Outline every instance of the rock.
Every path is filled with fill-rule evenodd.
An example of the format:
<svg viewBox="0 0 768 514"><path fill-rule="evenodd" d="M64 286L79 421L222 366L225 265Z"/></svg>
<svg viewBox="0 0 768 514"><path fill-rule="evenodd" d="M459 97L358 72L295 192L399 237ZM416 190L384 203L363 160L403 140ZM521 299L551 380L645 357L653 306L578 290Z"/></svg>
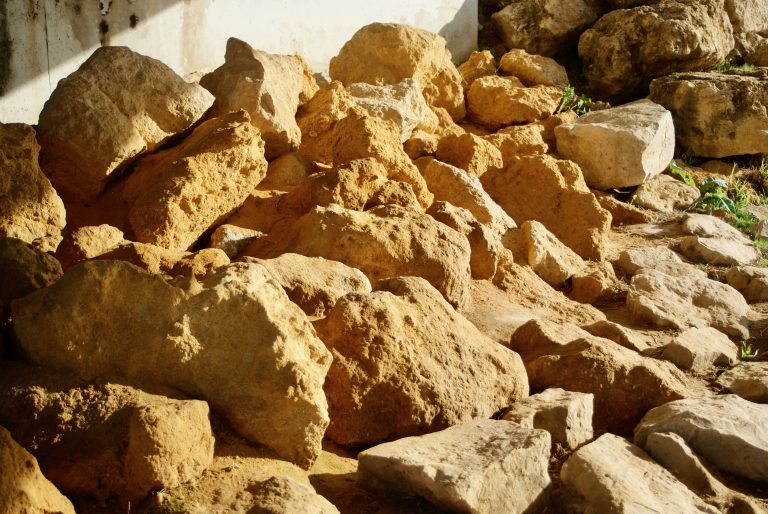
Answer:
<svg viewBox="0 0 768 514"><path fill-rule="evenodd" d="M678 71L694 71L712 68L726 57L734 45L731 25L723 7L723 0L661 0L646 6L609 12L581 35L577 48L583 64L583 70L591 91L602 99L620 100L645 95L651 80ZM673 108L652 94L651 99L674 112ZM676 129L680 129L675 118Z"/></svg>
<svg viewBox="0 0 768 514"><path fill-rule="evenodd" d="M143 159L126 182L123 196L131 206L128 217L134 236L138 242L149 243L170 249L187 250L211 227L221 222L242 203L265 176L267 165L264 155L264 148L257 129L250 124L248 114L243 110L204 122L178 146L157 153Z"/></svg>
<svg viewBox="0 0 768 514"><path fill-rule="evenodd" d="M445 108L453 119L458 120L464 118L465 110L461 75L453 64L445 40L441 36L406 25L389 23L373 23L360 29L344 45L337 56L331 59L329 70L331 78L340 81L346 85L360 82L377 85L396 84L407 78L414 79L420 86L425 99L432 107Z"/></svg>
<svg viewBox="0 0 768 514"><path fill-rule="evenodd" d="M569 85L569 80L565 68L549 57L531 54L521 49L512 49L503 55L500 61L500 69L504 74L515 76L526 86L530 87L539 85L552 86L563 89Z"/></svg>
<svg viewBox="0 0 768 514"><path fill-rule="evenodd" d="M515 157L504 169L492 170L481 177L481 182L488 194L518 223L530 220L539 221L562 242L583 258L599 260L606 254L606 234L610 228L610 214L601 208L585 184L580 169L573 163L556 159L548 155ZM551 209L556 204L558 209Z"/></svg>
<svg viewBox="0 0 768 514"><path fill-rule="evenodd" d="M765 32L768 27L768 7L763 3L758 0L726 0L724 6L732 26L736 45L731 55L735 54L742 58L749 51L750 47L749 41L760 34Z"/></svg>
<svg viewBox="0 0 768 514"><path fill-rule="evenodd" d="M549 146L545 138L546 128L540 124L530 124L526 125L513 125L500 130L497 133L486 136L483 138L494 146L501 152L502 162L497 168L509 163L515 156L543 154L549 152Z"/></svg>
<svg viewBox="0 0 768 514"><path fill-rule="evenodd" d="M655 220L655 214L631 204L619 200L609 193L593 190L593 193L597 199L601 207L610 213L612 218L612 226L617 226L648 223Z"/></svg>
<svg viewBox="0 0 768 514"><path fill-rule="evenodd" d="M547 488L550 483L547 466L550 449L550 437L546 431L527 428L510 422L491 420L474 420L463 425L452 427L440 432L419 437L410 437L374 447L359 453L359 481L364 484L372 483L401 495L419 496L443 508L453 511L484 513L495 513L503 505L504 511L513 514L536 511L545 501Z"/></svg>
<svg viewBox="0 0 768 514"><path fill-rule="evenodd" d="M575 162L581 167L587 186L597 189L620 188L639 185L649 178L660 174L666 169L673 157L675 145L674 129L671 113L659 105L647 100L641 100L629 104L589 113L570 123L564 123L554 129L557 140L557 150L561 157Z"/></svg>
<svg viewBox="0 0 768 514"><path fill-rule="evenodd" d="M325 319L314 324L318 334L333 354L334 360L325 383L331 421L326 434L339 444L358 446L439 430L477 417L486 418L501 408L528 395L528 385L522 362L517 354L485 337L468 321L443 300L437 291L422 278L402 277L379 282L377 291L369 294L352 293L340 299Z"/></svg>
<svg viewBox="0 0 768 514"><path fill-rule="evenodd" d="M761 254L746 238L740 238L736 240L724 237L711 237L687 236L680 240L679 247L682 254L692 261L715 265L735 266L742 265L747 265L759 259Z"/></svg>
<svg viewBox="0 0 768 514"><path fill-rule="evenodd" d="M768 404L768 362L745 362L726 371L719 376L717 380L717 384L729 392L737 395L747 400L757 403Z"/></svg>
<svg viewBox="0 0 768 514"><path fill-rule="evenodd" d="M481 223L499 237L501 237L516 226L515 222L485 191L480 181L477 177L458 168L434 159L430 159L420 167L422 174L430 191L434 194L435 200L449 202L456 206L469 210L477 221Z"/></svg>
<svg viewBox="0 0 768 514"><path fill-rule="evenodd" d="M491 169L503 166L504 162L499 150L482 138L473 134L466 133L459 135L448 135L440 138L435 155L440 161L450 164L479 177Z"/></svg>
<svg viewBox="0 0 768 514"><path fill-rule="evenodd" d="M326 402L322 387L331 357L300 309L294 305L265 268L256 264L235 263L220 269L203 280L185 279L173 285L126 263L109 261L88 261L72 268L56 284L12 303L13 328L21 353L33 363L70 370L86 380L109 373L135 380L147 377L209 402L239 434L269 448L289 460L307 468L318 454L322 437L328 422ZM136 300L125 302L126 293Z"/></svg>
<svg viewBox="0 0 768 514"><path fill-rule="evenodd" d="M149 244L124 241L105 253L99 255L94 259L105 260L116 260L128 262L153 274L169 276L173 274L173 270L177 263L189 253L176 250L172 250Z"/></svg>
<svg viewBox="0 0 768 514"><path fill-rule="evenodd" d="M403 145L403 148L407 155L413 160L426 156L434 156L437 151L439 140L440 139L437 135L417 130L412 135Z"/></svg>
<svg viewBox="0 0 768 514"><path fill-rule="evenodd" d="M723 237L734 240L744 242L749 240L740 231L725 221L711 215L695 213L689 213L684 216L681 226L681 229L684 234L706 237Z"/></svg>
<svg viewBox="0 0 768 514"><path fill-rule="evenodd" d="M91 259L108 252L124 242L124 235L122 231L110 225L103 224L96 226L86 226L80 227L65 235L55 254L64 269L83 261Z"/></svg>
<svg viewBox="0 0 768 514"><path fill-rule="evenodd" d="M73 505L41 472L36 459L14 440L5 428L0 427L0 469L3 469L3 478L0 482L0 504L6 512L31 513L45 513L76 514Z"/></svg>
<svg viewBox="0 0 768 514"><path fill-rule="evenodd" d="M297 152L289 152L268 163L266 178L259 183L258 189L266 191L272 190L285 191L289 191L300 185L309 176L319 171L318 167L312 160Z"/></svg>
<svg viewBox="0 0 768 514"><path fill-rule="evenodd" d="M290 235L275 234L251 246L244 254L261 258L272 258L288 252L338 261L362 271L374 285L381 278L411 275L426 278L452 305L461 306L468 302L470 282L470 247L465 237L427 215L397 206L379 206L362 213L332 205L326 208L320 207L315 208L295 222Z"/></svg>
<svg viewBox="0 0 768 514"><path fill-rule="evenodd" d="M270 514L339 514L338 509L326 499L317 493L309 486L296 481L292 478L274 476L266 480L257 481L252 479L239 490L237 495L228 502L223 501L221 497L217 498L217 506L201 506L211 512L227 512L241 514L247 513Z"/></svg>
<svg viewBox="0 0 768 514"><path fill-rule="evenodd" d="M154 151L171 137L188 129L204 115L214 101L214 97L199 85L186 82L160 61L138 54L125 47L104 46L98 49L72 74L60 81L41 112L38 128L38 139L42 148L41 167L59 192L80 199L93 198L101 192L111 178L118 175L133 160L145 153Z"/></svg>
<svg viewBox="0 0 768 514"><path fill-rule="evenodd" d="M592 418L593 414L593 394L575 393L556 388L546 390L515 403L504 415L502 419L508 421L512 421L526 427L546 430L551 435L553 443L558 443L569 449L574 450L593 438Z"/></svg>
<svg viewBox="0 0 768 514"><path fill-rule="evenodd" d="M387 180L381 184L379 188L374 191L366 205L365 208L371 208L386 205L397 205L409 210L417 211L421 211L422 207L411 185L407 183L398 181Z"/></svg>
<svg viewBox="0 0 768 514"><path fill-rule="evenodd" d="M3 378L0 384L0 419L18 441L34 453L46 475L59 488L69 494L86 495L103 500L114 495L124 502L138 503L153 489L172 488L200 475L213 462L214 442L207 402L178 398L178 393L165 390L155 395L132 387L101 381L86 386L77 376L51 370L7 363L3 367Z"/></svg>
<svg viewBox="0 0 768 514"><path fill-rule="evenodd" d="M461 75L464 89L466 91L476 79L487 76L493 76L497 74L497 65L493 54L487 50L482 51L476 51L472 52L467 60L458 67L458 70Z"/></svg>
<svg viewBox="0 0 768 514"><path fill-rule="evenodd" d="M768 37L757 37L755 43L753 44L744 58L745 62L754 66L761 67L768 67Z"/></svg>
<svg viewBox="0 0 768 514"><path fill-rule="evenodd" d="M553 351L540 356L531 361L525 360L531 388L535 390L556 387L571 391L594 394L594 413L593 424L596 432L628 433L649 409L686 396L688 392L685 376L671 364L644 357L611 341L592 337L578 338L571 336L571 342Z"/></svg>
<svg viewBox="0 0 768 514"><path fill-rule="evenodd" d="M395 122L399 129L401 142L404 142L411 137L414 130L418 129L433 133L438 128L439 120L426 101L416 81L410 78L406 78L402 82L391 85L374 85L363 83L347 84L347 90L354 99L357 104L371 116Z"/></svg>
<svg viewBox="0 0 768 514"><path fill-rule="evenodd" d="M523 87L518 79L510 77L489 76L476 79L469 88L467 96L468 113L473 120L482 125L494 130L516 123L530 123L546 118L555 111L562 98L562 90L556 87L548 86Z"/></svg>
<svg viewBox="0 0 768 514"><path fill-rule="evenodd" d="M526 250L526 259L528 264L541 278L554 287L562 286L568 279L584 270L586 263L575 253L561 242L539 222L530 220L523 223L520 228Z"/></svg>
<svg viewBox="0 0 768 514"><path fill-rule="evenodd" d="M561 471L561 477L565 486L579 495L572 500L580 511L613 514L628 512L673 512L683 514L717 514L719 510L706 504L674 476L651 459L644 451L622 438L612 434L604 434L600 438L576 451L565 463Z"/></svg>
<svg viewBox="0 0 768 514"><path fill-rule="evenodd" d="M609 302L618 298L622 298L625 294L625 287L617 278L613 269L609 262L604 262L594 263L588 262L586 268L580 273L571 277L571 290L568 294L569 298L580 303L591 304L595 304L601 302Z"/></svg>
<svg viewBox="0 0 768 514"><path fill-rule="evenodd" d="M645 269L656 269L665 272L667 269L672 270L687 270L678 274L682 275L686 275L698 273L700 277L705 277L706 275L693 266L683 262L679 255L667 246L659 245L661 246L655 246L632 248L624 250L620 253L618 259L614 262L614 266L627 275L632 276L640 272ZM687 273L688 269L692 273Z"/></svg>
<svg viewBox="0 0 768 514"><path fill-rule="evenodd" d="M12 300L23 297L40 288L47 287L60 279L63 273L61 266L57 260L51 256L18 239L12 238L0 238L0 286L0 305L7 304Z"/></svg>
<svg viewBox="0 0 768 514"><path fill-rule="evenodd" d="M509 50L519 47L530 53L552 57L567 52L576 46L580 34L600 17L600 8L598 3L591 0L569 0L565 2L554 0L525 0L511 4L490 17L493 22L505 47Z"/></svg>
<svg viewBox="0 0 768 514"><path fill-rule="evenodd" d="M693 206L700 196L700 192L698 188L685 183L667 175L658 175L643 183L636 189L633 198L633 204L641 207L659 212L670 213L677 211L683 211Z"/></svg>
<svg viewBox="0 0 768 514"><path fill-rule="evenodd" d="M577 326L568 322L558 323L542 319L533 318L518 327L513 333L509 342L509 347L521 355L523 361L527 364L542 356L558 352L566 345L577 338L588 338L590 334Z"/></svg>
<svg viewBox="0 0 768 514"><path fill-rule="evenodd" d="M199 280L219 268L230 264L230 259L223 250L212 248L205 248L191 254L183 256L174 265L170 273L173 276L193 276Z"/></svg>
<svg viewBox="0 0 768 514"><path fill-rule="evenodd" d="M690 328L684 331L665 346L661 358L672 362L681 369L702 372L710 371L713 366L719 366L730 367L738 363L738 349L725 334L711 327L704 328Z"/></svg>
<svg viewBox="0 0 768 514"><path fill-rule="evenodd" d="M631 329L614 322L606 320L600 320L588 325L580 327L590 334L594 336L610 340L625 348L629 349L641 354L650 348L647 338L642 336L638 333Z"/></svg>
<svg viewBox="0 0 768 514"><path fill-rule="evenodd" d="M635 429L635 443L644 447L650 434L658 432L672 432L682 437L691 449L722 471L736 476L764 482L768 479L768 435L764 429L768 420L768 406L750 402L735 395L722 395L709 398L687 399L672 402L649 411Z"/></svg>
<svg viewBox="0 0 768 514"><path fill-rule="evenodd" d="M10 237L20 239L28 243L36 242L42 251L54 251L61 240L61 232L66 222L66 214L64 204L38 165L38 158L40 147L37 142L34 129L30 126L22 124L0 124L0 237Z"/></svg>
<svg viewBox="0 0 768 514"><path fill-rule="evenodd" d="M325 317L340 299L350 293L366 294L372 291L371 283L365 275L360 271L333 260L327 260L321 257L307 257L297 254L287 253L273 259L257 259L246 257L245 262L255 262L267 268L288 295L292 302L296 304L310 317Z"/></svg>
<svg viewBox="0 0 768 514"><path fill-rule="evenodd" d="M210 247L222 250L230 259L234 258L252 243L258 239L266 235L259 231L228 224L223 224L216 228L211 235Z"/></svg>
<svg viewBox="0 0 768 514"><path fill-rule="evenodd" d="M746 154L768 153L768 115L764 114L768 106L768 70L758 70L751 73L730 74L714 73L678 73L654 80L651 86L650 98L670 110L674 119L678 146L691 154L704 157L721 157Z"/></svg>
<svg viewBox="0 0 768 514"><path fill-rule="evenodd" d="M236 38L228 38L224 65L200 78L200 84L216 97L210 116L216 117L243 110L249 113L251 123L258 129L265 144L265 156L269 161L300 147L301 133L295 119L299 106L307 102L319 89L308 64L298 55L277 55L253 49L250 45Z"/></svg>
<svg viewBox="0 0 768 514"><path fill-rule="evenodd" d="M644 269L632 278L626 304L629 311L635 318L648 322L653 326L662 328L669 327L680 330L692 327L700 328L711 326L735 338L747 338L749 333L746 327L749 307L743 297L734 289L727 285L699 276L674 276L652 269Z"/></svg>
<svg viewBox="0 0 768 514"><path fill-rule="evenodd" d="M740 266L729 269L726 273L725 277L728 284L742 293L746 300L751 303L764 302L768 301L768 269L756 266Z"/></svg>

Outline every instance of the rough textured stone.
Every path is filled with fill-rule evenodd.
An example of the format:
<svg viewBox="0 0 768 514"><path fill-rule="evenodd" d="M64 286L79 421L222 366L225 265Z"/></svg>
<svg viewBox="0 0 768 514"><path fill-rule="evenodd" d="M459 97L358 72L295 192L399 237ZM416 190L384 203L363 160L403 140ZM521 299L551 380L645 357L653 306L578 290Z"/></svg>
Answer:
<svg viewBox="0 0 768 514"><path fill-rule="evenodd" d="M170 275L175 276L193 276L200 279L219 268L230 264L230 259L223 250L212 248L205 248L196 252L183 256L176 262L171 270Z"/></svg>
<svg viewBox="0 0 768 514"><path fill-rule="evenodd" d="M554 112L562 98L562 90L556 87L547 86L523 87L521 82L513 77L486 76L478 79L473 82L468 91L467 98L468 111L471 119L484 126L494 130L515 123L530 123L546 118Z"/></svg>
<svg viewBox="0 0 768 514"><path fill-rule="evenodd" d="M338 509L326 499L314 491L310 486L282 476L275 476L265 480L250 480L240 488L234 496L228 499L222 491L218 491L215 506L197 504L196 512L224 512L236 514L339 514ZM173 509L169 503L168 510Z"/></svg>
<svg viewBox="0 0 768 514"><path fill-rule="evenodd" d="M724 237L710 237L688 236L681 239L679 245L680 252L690 260L707 264L731 266L747 265L757 260L761 254L746 238L742 237L737 240Z"/></svg>
<svg viewBox="0 0 768 514"><path fill-rule="evenodd" d="M646 180L663 172L673 157L675 145L674 129L671 113L656 103L646 100L641 100L629 104L589 113L570 123L564 123L554 129L558 152L561 157L576 162L581 167L587 186L598 189L623 188L640 184Z"/></svg>
<svg viewBox="0 0 768 514"><path fill-rule="evenodd" d="M325 383L331 419L326 435L342 445L369 444L437 430L479 417L488 417L501 408L528 395L527 379L519 355L484 336L468 321L443 300L435 289L422 279L414 277L402 277L379 282L379 291L368 294L352 293L339 300L326 319L315 324L318 334L332 352L334 360Z"/></svg>
<svg viewBox="0 0 768 514"><path fill-rule="evenodd" d="M547 129L541 124L529 124L527 125L515 125L504 128L494 134L488 135L483 138L494 146L501 152L503 164L509 163L515 156L543 154L549 152L549 145L546 134Z"/></svg>
<svg viewBox="0 0 768 514"><path fill-rule="evenodd" d="M245 257L246 262L257 262L269 270L288 295L292 302L298 305L308 316L323 317L328 314L339 299L350 293L370 293L372 288L369 280L362 272L339 262L318 257L307 257L297 254L287 253L273 259L256 259Z"/></svg>
<svg viewBox="0 0 768 514"><path fill-rule="evenodd" d="M110 178L118 174L136 157L159 148L168 138L186 130L201 118L213 103L214 97L199 85L186 82L160 61L135 53L124 47L105 46L98 49L72 74L60 81L41 111L38 128L38 138L42 147L41 166L59 192L83 199L94 197L101 192Z"/></svg>
<svg viewBox="0 0 768 514"><path fill-rule="evenodd" d="M682 369L703 372L709 371L713 366L722 366L729 367L735 365L738 361L738 349L725 334L711 327L704 328L691 328L684 331L665 346L661 357L672 362Z"/></svg>
<svg viewBox="0 0 768 514"><path fill-rule="evenodd" d="M567 280L580 272L586 267L586 263L575 253L571 249L564 245L541 223L529 220L523 223L520 228L525 249L525 258L528 264L541 278L554 287L559 287Z"/></svg>
<svg viewBox="0 0 768 514"><path fill-rule="evenodd" d="M695 213L690 213L685 215L682 221L681 228L682 232L689 235L694 235L704 237L723 237L734 240L743 242L748 240L744 234L724 220L711 215Z"/></svg>
<svg viewBox="0 0 768 514"><path fill-rule="evenodd" d="M659 212L669 213L679 210L685 210L693 206L700 196L699 189L667 175L658 175L640 185L635 191L633 198L634 205Z"/></svg>
<svg viewBox="0 0 768 514"><path fill-rule="evenodd" d="M761 69L751 73L728 74L716 73L678 73L654 80L651 85L650 98L670 110L674 119L678 145L691 154L706 157L721 157L746 154L768 153L768 70Z"/></svg>
<svg viewBox="0 0 768 514"><path fill-rule="evenodd" d="M756 266L738 266L728 270L725 277L728 284L742 293L746 300L751 303L762 302L768 301L768 269Z"/></svg>
<svg viewBox="0 0 768 514"><path fill-rule="evenodd" d="M124 235L122 231L110 225L103 224L96 226L86 226L80 227L65 235L55 254L64 269L78 263L101 255L115 248L124 242Z"/></svg>
<svg viewBox="0 0 768 514"><path fill-rule="evenodd" d="M224 64L212 72L201 78L200 83L216 97L211 116L220 116L243 109L249 113L251 123L258 128L265 143L265 157L270 160L300 147L301 133L295 119L296 113L300 105L307 102L319 89L308 65L300 56L276 55L254 49L246 43L236 38L228 38Z"/></svg>
<svg viewBox="0 0 768 514"><path fill-rule="evenodd" d="M504 161L499 150L480 137L473 134L466 133L459 135L448 135L440 138L435 155L439 160L457 167L476 176L481 176L490 169L503 166Z"/></svg>
<svg viewBox="0 0 768 514"><path fill-rule="evenodd" d="M649 247L630 248L621 252L614 265L624 273L631 276L647 268L653 268L659 270L661 265L663 271L665 265L680 265L674 269L686 270L690 268L691 272L698 272L698 269L693 266L684 263L678 254L667 246L653 246ZM692 273L684 272L679 275L687 275ZM701 277L705 275L699 272Z"/></svg>
<svg viewBox="0 0 768 514"><path fill-rule="evenodd" d="M128 262L153 274L170 276L177 262L189 253L176 250L171 250L150 244L127 241L123 241L115 247L110 250L95 257L95 259L104 260L118 260Z"/></svg>
<svg viewBox="0 0 768 514"><path fill-rule="evenodd" d="M623 225L642 224L652 222L655 218L654 213L641 208L629 203L624 202L616 198L610 193L594 190L593 193L596 197L601 207L610 213L612 217L612 224L614 227Z"/></svg>
<svg viewBox="0 0 768 514"><path fill-rule="evenodd" d="M754 40L759 40L768 30L768 6L759 0L725 0L725 8L733 28L735 43L735 47L731 54L732 58L747 57L754 49Z"/></svg>
<svg viewBox="0 0 768 514"><path fill-rule="evenodd" d="M623 347L637 352L642 353L650 347L649 343L647 342L648 338L629 328L608 320L600 320L588 325L580 327L590 334L599 337L613 341Z"/></svg>
<svg viewBox="0 0 768 514"><path fill-rule="evenodd" d="M593 394L577 393L555 388L546 390L515 403L504 415L502 419L515 422L523 426L545 430L549 432L554 443L558 443L572 450L591 440L593 436L592 418L593 414Z"/></svg>
<svg viewBox="0 0 768 514"><path fill-rule="evenodd" d="M552 86L563 89L570 83L565 68L552 59L544 56L530 54L523 49L512 49L503 55L500 61L500 69L504 74L514 76L521 80L525 86L535 86L539 85Z"/></svg>
<svg viewBox="0 0 768 514"><path fill-rule="evenodd" d="M648 322L657 327L669 327L681 330L691 327L701 328L711 326L733 337L747 338L749 333L746 327L749 307L745 300L736 290L725 284L700 276L674 276L652 269L644 269L632 278L626 304L631 314L637 318Z"/></svg>
<svg viewBox="0 0 768 514"><path fill-rule="evenodd" d="M86 380L111 372L132 379L151 379L207 401L242 435L269 448L299 465L309 466L320 451L320 443L328 421L326 402L322 386L331 358L304 315L261 265L237 263L220 269L200 282L190 278L173 285L124 262L90 261L71 268L56 284L12 303L13 329L22 353L34 363L72 370ZM126 296L135 300L125 303Z"/></svg>
<svg viewBox="0 0 768 514"><path fill-rule="evenodd" d="M605 434L594 442L576 451L563 466L561 474L564 485L576 492L581 497L570 500L579 506L580 511L605 514L617 514L629 512L673 512L683 514L717 514L719 510L705 503L670 473L654 461L641 449L622 438L612 434Z"/></svg>
<svg viewBox="0 0 768 514"><path fill-rule="evenodd" d="M127 179L123 195L131 207L128 217L135 239L139 242L154 244L168 249L187 250L211 227L222 221L241 204L264 177L267 169L263 144L258 131L249 121L249 115L243 110L204 122L180 145L142 159L131 176Z"/></svg>
<svg viewBox="0 0 768 514"><path fill-rule="evenodd" d="M179 394L165 389L154 395L132 387L101 381L86 386L77 376L48 369L5 363L0 383L0 422L9 429L16 439L35 455L46 475L58 488L69 494L83 494L103 500L114 495L124 502L138 502L154 489L173 488L199 475L213 462L214 438L211 428L208 405L202 401L177 398Z"/></svg>
<svg viewBox="0 0 768 514"><path fill-rule="evenodd" d="M22 297L40 288L48 286L56 282L63 274L61 265L56 259L47 254L43 253L21 240L12 238L0 238L0 288L0 305L8 303L12 300Z"/></svg>
<svg viewBox="0 0 768 514"><path fill-rule="evenodd" d="M311 160L298 152L289 152L268 163L267 173L266 177L258 184L258 189L267 191L272 190L285 191L289 191L301 184L306 178L319 170L317 165Z"/></svg>
<svg viewBox="0 0 768 514"><path fill-rule="evenodd" d="M768 362L745 362L726 371L719 376L716 383L729 392L735 394L747 400L758 403L768 404Z"/></svg>
<svg viewBox="0 0 768 514"><path fill-rule="evenodd" d="M600 302L608 302L623 298L626 293L624 283L619 281L610 262L603 261L595 262L586 262L585 268L577 274L572 276L571 281L571 290L568 294L569 298L580 303L593 304Z"/></svg>
<svg viewBox="0 0 768 514"><path fill-rule="evenodd" d="M66 222L66 214L63 202L37 164L40 147L36 141L34 129L28 125L0 123L0 237L11 237L20 239L28 243L37 242L42 251L54 251L61 238L61 232Z"/></svg>
<svg viewBox="0 0 768 514"><path fill-rule="evenodd" d="M425 278L454 306L464 305L469 300L470 272L470 247L465 237L429 216L397 206L379 206L365 212L359 212L332 205L326 208L317 207L299 219L293 227L291 234L273 234L251 246L244 254L261 258L272 258L287 252L335 260L362 271L373 283L382 278L411 275Z"/></svg>
<svg viewBox="0 0 768 514"><path fill-rule="evenodd" d="M440 432L419 437L410 437L371 448L359 454L359 482L372 483L404 495L418 495L443 508L455 511L489 514L497 512L501 504L509 514L520 514L541 508L550 479L546 469L550 450L550 437L546 431L526 428L510 422L490 420L475 420L463 425L449 428Z"/></svg>
<svg viewBox="0 0 768 514"><path fill-rule="evenodd" d="M226 255L232 259L244 250L252 243L259 238L266 235L256 230L236 226L228 224L223 224L215 229L211 236L210 247L222 250Z"/></svg>
<svg viewBox="0 0 768 514"><path fill-rule="evenodd" d="M610 12L582 34L579 43L579 54L584 65L584 73L592 91L602 99L618 99L641 96L646 93L651 80L678 71L693 71L709 69L723 60L734 46L732 28L723 6L723 0L661 0L646 6Z"/></svg>
<svg viewBox="0 0 768 514"><path fill-rule="evenodd" d="M463 86L466 91L476 79L487 76L492 76L497 74L497 65L493 54L488 50L472 52L467 60L458 67L459 72L462 76Z"/></svg>
<svg viewBox="0 0 768 514"><path fill-rule="evenodd" d="M461 75L453 64L444 39L436 34L402 24L382 23L373 23L358 30L342 48L337 56L331 59L329 71L332 78L340 81L346 85L361 82L378 85L395 84L406 78L411 78L417 81L427 102L434 107L445 108L453 119L459 120L465 116L464 100Z"/></svg>
<svg viewBox="0 0 768 514"><path fill-rule="evenodd" d="M35 458L14 440L5 428L0 427L0 467L3 471L3 478L0 482L0 505L6 513L42 513L75 514L74 508L71 502L57 490L55 486L44 477Z"/></svg>
<svg viewBox="0 0 768 514"><path fill-rule="evenodd" d="M590 334L569 322L557 323L543 319L534 318L519 326L513 333L509 342L509 347L521 355L523 361L527 364L539 357L557 352L576 338L588 338Z"/></svg>
<svg viewBox="0 0 768 514"><path fill-rule="evenodd" d="M580 34L597 20L600 14L599 3L591 0L523 0L511 4L495 14L491 18L496 27L502 41L507 49L521 48L532 54L551 56L566 53L576 45Z"/></svg>
<svg viewBox="0 0 768 514"><path fill-rule="evenodd" d="M768 406L749 402L736 395L721 395L717 397L680 400L658 407L648 412L635 429L635 443L644 447L649 435L656 432L671 432L680 435L694 451L723 472L758 481L768 481L768 433L764 430L768 419Z"/></svg>
<svg viewBox="0 0 768 514"><path fill-rule="evenodd" d="M583 258L599 260L605 255L606 234L610 228L610 214L601 208L593 194L589 192L578 166L571 162L554 159L551 155L516 157L503 169L491 170L480 178L487 193L519 224L527 220L538 220L562 242ZM556 204L559 209L551 209Z"/></svg>

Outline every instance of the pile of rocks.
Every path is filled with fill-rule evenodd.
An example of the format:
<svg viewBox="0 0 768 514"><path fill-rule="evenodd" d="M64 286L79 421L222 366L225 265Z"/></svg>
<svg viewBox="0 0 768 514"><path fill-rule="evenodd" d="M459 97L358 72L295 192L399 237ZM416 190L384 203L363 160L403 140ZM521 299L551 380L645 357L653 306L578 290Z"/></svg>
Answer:
<svg viewBox="0 0 768 514"><path fill-rule="evenodd" d="M34 127L0 123L0 255L3 359L0 364L0 468L0 503L15 511L74 512L72 498L80 511L187 512L345 512L401 511L532 512L564 508L593 512L622 512L628 507L665 512L760 512L760 483L768 483L768 370L762 362L739 363L737 342L749 338L768 284L751 241L716 217L679 212L697 200L683 184L663 175L675 149L676 119L658 96L581 116L559 110L568 73L552 58L513 49L497 64L490 52L477 52L457 70L441 37L401 24L373 24L359 30L330 63L330 81L318 81L300 57L267 54L231 38L223 65L195 83L185 82L162 63L124 48L102 47L57 87ZM646 208L621 202L603 190L643 184ZM761 70L738 100L764 105L768 80ZM335 460L352 464L353 482L327 471ZM708 276L696 263L729 268L720 281ZM236 468L256 462L264 478L235 474ZM752 118L738 118L736 132L753 130Z"/></svg>

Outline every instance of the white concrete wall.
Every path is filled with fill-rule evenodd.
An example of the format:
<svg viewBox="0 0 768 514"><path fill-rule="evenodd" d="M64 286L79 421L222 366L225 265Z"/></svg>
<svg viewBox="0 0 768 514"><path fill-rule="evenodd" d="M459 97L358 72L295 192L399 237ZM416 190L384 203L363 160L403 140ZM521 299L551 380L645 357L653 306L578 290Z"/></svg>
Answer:
<svg viewBox="0 0 768 514"><path fill-rule="evenodd" d="M161 60L183 76L193 72L209 71L222 64L227 37L234 36L250 43L253 47L274 53L301 54L316 71L326 71L329 61L357 29L374 21L405 23L443 35L447 40L455 62L463 61L476 46L478 0L102 0L0 0L0 122L36 123L42 106L59 80L72 72L100 45L121 45Z"/></svg>

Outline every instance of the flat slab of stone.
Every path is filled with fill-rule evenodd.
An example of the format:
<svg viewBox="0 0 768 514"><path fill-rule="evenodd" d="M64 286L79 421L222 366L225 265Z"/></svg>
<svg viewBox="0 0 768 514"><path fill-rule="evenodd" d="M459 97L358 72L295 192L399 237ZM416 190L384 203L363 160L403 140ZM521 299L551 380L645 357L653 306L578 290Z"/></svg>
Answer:
<svg viewBox="0 0 768 514"><path fill-rule="evenodd" d="M750 401L763 404L768 404L768 362L745 362L723 373L718 377L717 384L721 386L727 391Z"/></svg>
<svg viewBox="0 0 768 514"><path fill-rule="evenodd" d="M692 206L701 195L699 189L667 175L662 174L654 177L641 184L635 191L633 198L633 204L643 208L666 213L670 213L676 210L684 210Z"/></svg>
<svg viewBox="0 0 768 514"><path fill-rule="evenodd" d="M674 338L672 342L666 345L661 357L672 362L681 369L702 372L707 371L714 366L732 366L738 363L738 348L725 334L711 327L703 328L689 328Z"/></svg>
<svg viewBox="0 0 768 514"><path fill-rule="evenodd" d="M501 511L508 513L523 513L543 500L550 479L547 468L550 451L550 437L548 432L524 427L507 421L479 419L441 431L418 437L410 437L379 445L358 454L359 482L411 496L417 495L447 509L465 512L496 514Z"/></svg>
<svg viewBox="0 0 768 514"><path fill-rule="evenodd" d="M681 239L679 248L682 254L691 260L697 262L715 265L735 266L751 264L760 257L760 252L751 244L728 238L718 237L687 236Z"/></svg>

